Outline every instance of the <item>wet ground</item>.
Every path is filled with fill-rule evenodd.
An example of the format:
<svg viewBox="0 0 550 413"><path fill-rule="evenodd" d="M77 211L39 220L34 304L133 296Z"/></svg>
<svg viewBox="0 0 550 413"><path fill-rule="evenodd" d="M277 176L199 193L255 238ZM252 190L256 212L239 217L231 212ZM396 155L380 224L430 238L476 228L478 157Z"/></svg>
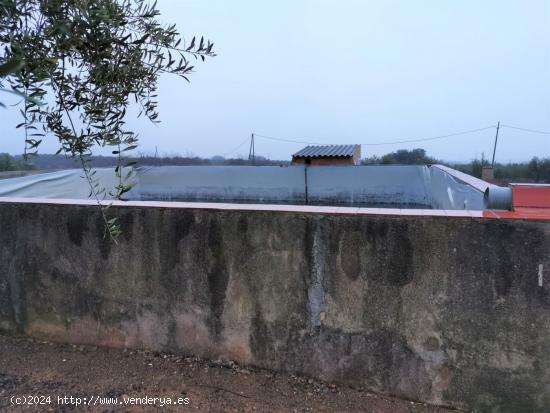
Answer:
<svg viewBox="0 0 550 413"><path fill-rule="evenodd" d="M393 413L442 413L450 410L374 394L364 390L315 381L311 379L259 369L247 369L230 362L209 362L195 358L168 354L52 343L21 337L0 336L0 411L52 412L221 412L350 412Z"/></svg>

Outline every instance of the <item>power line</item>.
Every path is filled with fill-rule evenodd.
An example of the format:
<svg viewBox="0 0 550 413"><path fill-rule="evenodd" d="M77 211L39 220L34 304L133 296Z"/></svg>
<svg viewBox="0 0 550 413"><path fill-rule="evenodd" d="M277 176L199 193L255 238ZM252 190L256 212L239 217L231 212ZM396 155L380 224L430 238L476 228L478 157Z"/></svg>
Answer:
<svg viewBox="0 0 550 413"><path fill-rule="evenodd" d="M279 141L294 143L305 144L307 144L322 145L322 143L296 140L287 139L263 135L255 133L254 132L254 136L272 140Z"/></svg>
<svg viewBox="0 0 550 413"><path fill-rule="evenodd" d="M443 135L427 138L412 139L397 141L386 142L372 143L362 143L362 145L371 146L386 145L407 143L428 141L448 138L456 136L464 135L478 132L490 129L494 129L496 126L488 126L486 127L480 128L463 131L445 135Z"/></svg>
<svg viewBox="0 0 550 413"><path fill-rule="evenodd" d="M504 124L500 126L504 128L509 128L523 131L533 133L541 134L550 135L550 132L548 131L544 131L532 129L524 128L510 125L506 125Z"/></svg>
<svg viewBox="0 0 550 413"><path fill-rule="evenodd" d="M232 150L228 152L224 153L224 155L222 156L226 157L231 154L238 150L241 147L247 142L249 141L249 140L248 136L247 138Z"/></svg>
<svg viewBox="0 0 550 413"><path fill-rule="evenodd" d="M463 131L450 134L426 138L408 139L392 141L371 143L361 143L361 145L370 146L374 146L389 145L407 143L420 142L441 139L449 138L451 137L469 134L495 128L495 125ZM322 143L303 140L298 140L282 138L258 134L255 133L254 136L272 140L294 143L307 144L322 145Z"/></svg>
<svg viewBox="0 0 550 413"><path fill-rule="evenodd" d="M360 143L360 145L369 146L375 146L390 145L408 143L420 142L443 139L474 133L490 129L495 129L496 125L492 125L481 128L472 129L454 133L432 137L412 139L406 139L391 141L370 143ZM326 145L326 143L316 142L305 140L291 139L271 136L254 133L254 137L258 137L271 140L292 143L318 145ZM506 124L501 124L500 127L514 129L532 133L550 135L550 131L545 131L520 127ZM250 140L247 138L232 150L224 154L224 157L234 152L244 145L244 144Z"/></svg>

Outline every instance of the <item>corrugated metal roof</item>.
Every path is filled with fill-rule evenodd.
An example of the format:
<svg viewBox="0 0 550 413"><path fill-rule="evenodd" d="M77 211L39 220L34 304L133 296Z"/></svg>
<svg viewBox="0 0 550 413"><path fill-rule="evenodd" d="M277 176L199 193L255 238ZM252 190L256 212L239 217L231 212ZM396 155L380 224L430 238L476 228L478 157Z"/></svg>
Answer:
<svg viewBox="0 0 550 413"><path fill-rule="evenodd" d="M299 158L310 157L352 157L359 145L318 145L320 146L313 145L309 145L304 148L293 155L293 157Z"/></svg>

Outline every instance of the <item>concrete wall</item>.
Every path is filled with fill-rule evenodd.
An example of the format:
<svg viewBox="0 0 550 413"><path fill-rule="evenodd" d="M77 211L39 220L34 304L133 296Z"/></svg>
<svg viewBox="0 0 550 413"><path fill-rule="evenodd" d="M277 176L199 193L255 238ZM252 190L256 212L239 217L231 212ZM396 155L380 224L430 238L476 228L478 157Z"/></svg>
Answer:
<svg viewBox="0 0 550 413"><path fill-rule="evenodd" d="M159 203L158 207L111 207L124 227L118 245L106 241L97 207L90 205L55 205L0 202L0 329L7 333L23 332L30 335L69 342L149 349L232 359L244 363L309 375L326 380L364 386L374 392L489 412L550 412L550 257L550 223L429 216L397 216L320 213L323 208L294 207L295 212L282 212L263 207L242 206L219 205L220 210L181 208L172 203Z"/></svg>

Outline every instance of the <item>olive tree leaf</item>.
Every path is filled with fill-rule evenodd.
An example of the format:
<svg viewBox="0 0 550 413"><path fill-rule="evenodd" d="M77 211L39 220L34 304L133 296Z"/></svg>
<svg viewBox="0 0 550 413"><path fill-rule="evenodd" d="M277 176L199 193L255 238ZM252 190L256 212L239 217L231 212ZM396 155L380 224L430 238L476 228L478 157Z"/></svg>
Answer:
<svg viewBox="0 0 550 413"><path fill-rule="evenodd" d="M115 221L111 221L102 202L108 194L117 199L122 199L131 189L132 174L115 169L119 184L109 192L100 187L98 179L90 167L90 160L97 147L110 147L119 160L118 167L126 164L125 155L139 146L138 136L126 126L127 111L131 103L138 105L141 114L154 123L159 122L157 91L159 75L172 74L187 81L192 69L186 56L203 59L215 56L212 43L201 37L198 46L194 36L187 48L180 48L181 38L175 26L163 24L160 20L156 3L145 0L70 0L58 1L30 0L0 0L0 82L6 82L12 93L22 97L21 108L22 123L20 127L25 133L25 156L35 155L46 134L54 135L59 143L58 152L74 158L80 163L90 188L90 194L100 206L108 233L112 236L117 233Z"/></svg>

